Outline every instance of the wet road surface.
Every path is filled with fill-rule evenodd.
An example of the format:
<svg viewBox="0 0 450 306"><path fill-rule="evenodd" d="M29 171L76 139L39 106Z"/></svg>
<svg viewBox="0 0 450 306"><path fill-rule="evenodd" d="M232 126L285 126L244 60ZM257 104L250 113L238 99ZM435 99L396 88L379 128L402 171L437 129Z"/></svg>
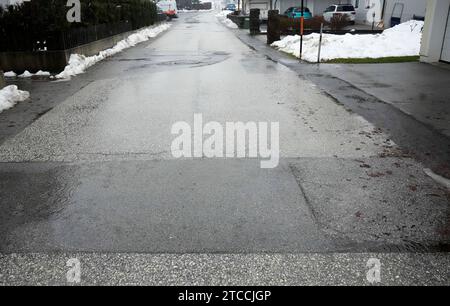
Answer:
<svg viewBox="0 0 450 306"><path fill-rule="evenodd" d="M0 150L0 251L6 254L14 252L31 252L184 253L219 253L254 254L356 252L423 252L444 250L448 245L450 232L447 191L424 174L422 165L402 152L389 136L364 118L351 112L318 89L316 85L246 46L233 33L218 22L212 13L190 13L175 21L171 29L156 39L125 51L102 62L70 81L47 85L47 90L31 90L32 97L52 96L52 91L57 92L54 107L26 127L4 137ZM194 113L202 113L205 122L267 121L280 123L280 165L274 169L260 169L257 159L173 159L170 148L174 136L169 132L176 121L192 122Z"/></svg>

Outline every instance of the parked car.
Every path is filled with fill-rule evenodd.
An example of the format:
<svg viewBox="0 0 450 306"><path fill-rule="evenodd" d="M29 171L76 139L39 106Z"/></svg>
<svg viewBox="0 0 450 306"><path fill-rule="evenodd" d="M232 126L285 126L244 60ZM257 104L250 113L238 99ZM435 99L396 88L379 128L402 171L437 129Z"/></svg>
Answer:
<svg viewBox="0 0 450 306"><path fill-rule="evenodd" d="M233 12L236 11L236 5L234 4L227 4L224 10L233 11Z"/></svg>
<svg viewBox="0 0 450 306"><path fill-rule="evenodd" d="M304 9L303 14L301 7L289 7L284 13L284 15L290 18L301 18L303 15L304 19L309 19L313 17L310 11L307 7L304 7Z"/></svg>
<svg viewBox="0 0 450 306"><path fill-rule="evenodd" d="M158 8L163 11L164 15L165 13L169 19L174 18L178 18L177 12L178 13L177 5L175 0L164 0L156 3L157 7Z"/></svg>
<svg viewBox="0 0 450 306"><path fill-rule="evenodd" d="M347 15L351 24L355 24L356 12L354 6L350 4L335 4L337 5L332 5L330 6L324 11L323 16L325 20L329 22L333 16L338 15Z"/></svg>

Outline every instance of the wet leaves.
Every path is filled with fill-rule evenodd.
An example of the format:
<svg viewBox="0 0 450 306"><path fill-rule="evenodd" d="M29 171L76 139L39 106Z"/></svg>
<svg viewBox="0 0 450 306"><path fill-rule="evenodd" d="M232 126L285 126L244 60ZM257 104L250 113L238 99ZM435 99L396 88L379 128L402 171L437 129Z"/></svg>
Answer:
<svg viewBox="0 0 450 306"><path fill-rule="evenodd" d="M381 177L387 175L383 172L371 172L369 173L368 171L367 175L370 177L375 178Z"/></svg>

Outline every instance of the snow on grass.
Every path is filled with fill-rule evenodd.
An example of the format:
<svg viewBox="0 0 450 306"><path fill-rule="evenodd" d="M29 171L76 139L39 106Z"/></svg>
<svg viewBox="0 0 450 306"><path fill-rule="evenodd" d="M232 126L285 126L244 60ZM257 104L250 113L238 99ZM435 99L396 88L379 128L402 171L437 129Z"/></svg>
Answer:
<svg viewBox="0 0 450 306"><path fill-rule="evenodd" d="M412 20L386 30L380 34L354 34L337 35L331 34L323 34L321 57L321 61L326 61L339 58L375 58L392 57L415 56L419 55L422 33L423 21L416 21ZM303 50L302 59L312 62L317 62L319 40L320 34L314 33L303 37ZM299 58L299 50L300 36L296 35L292 36L287 36L281 40L275 42L271 45L279 50L293 55Z"/></svg>
<svg viewBox="0 0 450 306"><path fill-rule="evenodd" d="M15 85L9 85L11 86L7 86L0 90L0 113L4 110L11 108L18 102L20 102L25 100L30 97L29 96L29 92L25 91L18 90L18 87Z"/></svg>
<svg viewBox="0 0 450 306"><path fill-rule="evenodd" d="M437 182L445 187L450 190L450 180L435 173L430 169L429 168L425 168L423 171L430 177Z"/></svg>
<svg viewBox="0 0 450 306"><path fill-rule="evenodd" d="M71 54L68 64L63 71L55 76L55 77L60 79L67 78L83 73L86 69L92 66L98 62L108 57L120 52L125 49L129 48L147 40L158 35L162 32L168 29L171 25L167 23L164 23L157 26L149 27L132 34L125 39L120 41L112 48L101 51L96 55L92 56L86 56L78 54Z"/></svg>
<svg viewBox="0 0 450 306"><path fill-rule="evenodd" d="M229 19L227 17L228 14L232 13L232 11L224 10L217 14L216 15L217 19L222 23L228 27L231 28L235 29L239 27L233 22Z"/></svg>

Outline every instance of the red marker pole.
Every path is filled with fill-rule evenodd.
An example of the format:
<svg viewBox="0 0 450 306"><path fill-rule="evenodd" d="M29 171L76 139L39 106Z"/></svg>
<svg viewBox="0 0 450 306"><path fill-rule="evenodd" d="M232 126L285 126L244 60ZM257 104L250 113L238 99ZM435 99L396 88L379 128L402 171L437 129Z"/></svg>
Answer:
<svg viewBox="0 0 450 306"><path fill-rule="evenodd" d="M300 28L300 52L299 59L302 60L303 42L304 23L304 0L302 0L301 3L301 11Z"/></svg>

